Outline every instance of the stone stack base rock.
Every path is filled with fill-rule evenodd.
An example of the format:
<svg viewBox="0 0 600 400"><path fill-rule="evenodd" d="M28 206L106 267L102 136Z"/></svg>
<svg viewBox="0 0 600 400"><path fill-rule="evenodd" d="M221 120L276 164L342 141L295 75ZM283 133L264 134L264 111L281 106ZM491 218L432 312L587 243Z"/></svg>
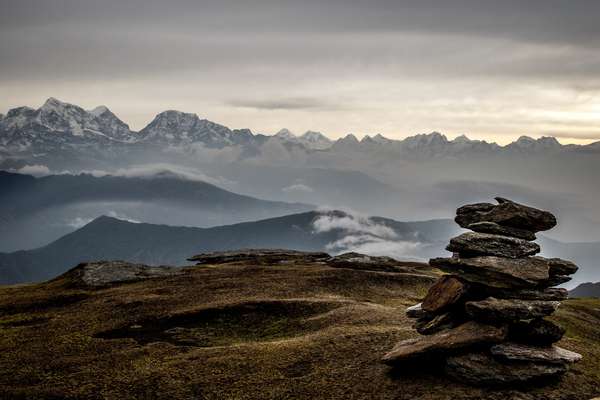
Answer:
<svg viewBox="0 0 600 400"><path fill-rule="evenodd" d="M544 318L555 312L561 301L567 298L567 290L552 287L568 281L578 268L571 262L560 259L550 259L534 256L541 251L535 242L537 232L554 228L557 219L551 213L519 204L503 198L496 198L498 204L482 203L467 205L458 209L455 221L462 227L472 231L451 239L447 250L454 253L452 258L433 258L429 263L446 273L431 288L421 303L407 309L407 315L415 320L414 327L422 337L401 341L382 358L385 363L396 365L424 358L440 360L446 374L458 380L476 385L512 385L555 378L567 371L569 364L581 360L581 355L554 345L562 338L565 329Z"/></svg>

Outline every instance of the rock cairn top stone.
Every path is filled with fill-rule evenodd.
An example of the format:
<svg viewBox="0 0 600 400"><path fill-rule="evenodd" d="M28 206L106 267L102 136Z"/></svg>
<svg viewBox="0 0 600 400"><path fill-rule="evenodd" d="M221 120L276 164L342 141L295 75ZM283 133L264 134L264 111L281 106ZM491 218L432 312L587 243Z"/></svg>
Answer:
<svg viewBox="0 0 600 400"><path fill-rule="evenodd" d="M571 279L578 267L572 262L555 258L551 259L535 256L540 250L539 244L533 243L537 232L553 228L557 222L551 213L498 197L498 204L484 203L471 204L458 208L455 220L461 227L472 230L450 240L447 250L453 252L453 258L433 258L429 264L447 273L434 282L421 304L407 308L407 316L416 320L413 327L423 336L399 342L383 359L384 363L401 365L403 361L426 357L439 359L449 376L467 383L478 385L509 385L553 378L567 372L569 364L581 360L581 355L554 345L565 332L563 328L543 318L553 314L567 295L566 289L552 287Z"/></svg>

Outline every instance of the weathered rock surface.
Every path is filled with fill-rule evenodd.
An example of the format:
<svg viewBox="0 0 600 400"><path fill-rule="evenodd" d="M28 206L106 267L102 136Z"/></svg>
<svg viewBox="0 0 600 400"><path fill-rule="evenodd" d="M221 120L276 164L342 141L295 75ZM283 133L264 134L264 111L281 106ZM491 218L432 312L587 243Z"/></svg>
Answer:
<svg viewBox="0 0 600 400"><path fill-rule="evenodd" d="M391 364L416 357L438 353L442 352L445 353L455 350L485 344L489 344L502 342L507 336L508 331L506 326L498 327L484 324L473 321L469 321L453 329L445 330L429 336L424 336L420 338L400 341L389 353L385 354L382 360L386 363Z"/></svg>
<svg viewBox="0 0 600 400"><path fill-rule="evenodd" d="M468 290L468 285L455 276L450 275L446 275L439 278L430 288L422 303L422 309L429 313L438 314L455 304L465 297Z"/></svg>
<svg viewBox="0 0 600 400"><path fill-rule="evenodd" d="M570 281L572 278L568 276L558 275L554 275L556 276L551 276L545 281L540 283L540 286L547 287L553 286L557 286Z"/></svg>
<svg viewBox="0 0 600 400"><path fill-rule="evenodd" d="M536 236L534 232L527 230L509 227L500 225L496 223L487 221L478 222L468 225L466 228L475 232L483 233L494 234L513 237L522 239L530 241L536 240Z"/></svg>
<svg viewBox="0 0 600 400"><path fill-rule="evenodd" d="M445 272L458 275L465 280L497 288L533 288L546 284L549 278L549 266L547 261L540 257L534 257L517 259L489 256L481 256L483 257L463 258L435 258L430 261L430 265L438 268Z"/></svg>
<svg viewBox="0 0 600 400"><path fill-rule="evenodd" d="M569 291L563 288L550 288L535 290L537 289L519 289L515 290L494 288L481 285L474 289L480 293L485 293L489 296L501 299L511 299L534 300L559 301L566 300L568 297Z"/></svg>
<svg viewBox="0 0 600 400"><path fill-rule="evenodd" d="M496 199L499 204L481 203L468 205L458 208L455 220L461 227L466 228L473 224L481 222L492 222L502 226L535 232L548 230L554 227L557 222L555 216L549 212L522 205L507 199L497 197Z"/></svg>
<svg viewBox="0 0 600 400"><path fill-rule="evenodd" d="M517 238L491 234L472 232L468 232L451 239L449 245L445 248L451 252L458 253L462 256L495 256L513 258L518 258L530 256L540 252L540 248L538 244Z"/></svg>
<svg viewBox="0 0 600 400"><path fill-rule="evenodd" d="M322 252L308 252L280 249L243 249L245 250L209 252L204 253L188 258L188 261L194 261L197 265L208 264L220 264L238 262L246 262L253 261L259 264L287 262L297 262L303 260L308 262L325 261L331 258L329 254Z"/></svg>
<svg viewBox="0 0 600 400"><path fill-rule="evenodd" d="M83 263L64 274L74 279L76 284L81 284L92 287L101 287L114 284L134 282L147 279L163 277L184 274L181 268L162 266L149 266L141 264L135 264L122 261L97 261L99 262Z"/></svg>
<svg viewBox="0 0 600 400"><path fill-rule="evenodd" d="M421 318L425 317L429 314L422 309L422 303L419 303L412 306L406 308L405 312L406 312L407 317L412 318Z"/></svg>
<svg viewBox="0 0 600 400"><path fill-rule="evenodd" d="M465 304L465 309L468 315L476 320L497 322L498 321L514 321L538 318L550 315L555 312L560 303L556 301L524 300L516 299L498 299L491 297L480 301L470 301Z"/></svg>
<svg viewBox="0 0 600 400"><path fill-rule="evenodd" d="M463 355L447 357L445 369L446 373L458 380L475 385L508 385L521 384L536 380L552 377L566 372L566 366L562 364L552 364L527 362L511 363L504 363L497 360L487 353L471 353Z"/></svg>
<svg viewBox="0 0 600 400"><path fill-rule="evenodd" d="M530 344L538 346L546 346L559 341L565 333L565 329L558 325L550 321L541 318L528 321L517 321L509 326L509 336L510 340L522 343Z"/></svg>
<svg viewBox="0 0 600 400"><path fill-rule="evenodd" d="M386 272L422 274L428 269L422 263L406 261L400 261L390 257L378 256L371 256L354 252L350 252L328 258L326 262L330 267L345 268L359 270L368 270Z"/></svg>
<svg viewBox="0 0 600 400"><path fill-rule="evenodd" d="M501 359L513 361L521 361L541 363L560 364L568 364L576 362L581 359L581 355L557 346L538 347L510 342L493 345L490 350L493 356Z"/></svg>
<svg viewBox="0 0 600 400"><path fill-rule="evenodd" d="M459 317L456 313L450 312L446 312L446 313L438 315L433 318L427 317L418 319L412 327L417 330L417 332L423 335L430 335L447 329L451 329L456 327L460 325L465 322L463 317Z"/></svg>
<svg viewBox="0 0 600 400"><path fill-rule="evenodd" d="M571 275L576 273L579 267L572 262L558 258L547 259L550 268L549 272L551 276L564 275Z"/></svg>

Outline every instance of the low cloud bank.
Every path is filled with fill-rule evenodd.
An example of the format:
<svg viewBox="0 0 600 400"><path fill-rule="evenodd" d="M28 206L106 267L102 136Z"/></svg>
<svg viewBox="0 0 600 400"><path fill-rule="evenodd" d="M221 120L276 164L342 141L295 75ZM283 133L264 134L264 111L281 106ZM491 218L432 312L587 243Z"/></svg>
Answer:
<svg viewBox="0 0 600 400"><path fill-rule="evenodd" d="M330 253L339 254L352 251L374 256L387 256L397 259L423 260L418 254L422 244L417 241L409 241L400 239L399 235L390 227L376 222L369 218L355 213L345 212L325 212L313 222L314 232L321 233L336 231L341 231L342 237L327 244L326 248Z"/></svg>

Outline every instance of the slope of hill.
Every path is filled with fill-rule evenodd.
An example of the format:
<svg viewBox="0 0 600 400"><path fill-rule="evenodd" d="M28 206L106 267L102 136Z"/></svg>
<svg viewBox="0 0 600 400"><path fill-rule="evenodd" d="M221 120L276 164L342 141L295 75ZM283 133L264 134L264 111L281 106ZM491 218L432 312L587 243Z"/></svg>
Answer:
<svg viewBox="0 0 600 400"><path fill-rule="evenodd" d="M451 220L404 223L381 218L373 218L365 222L340 212L309 212L252 222L209 228L178 227L129 222L105 216L96 219L82 228L59 239L46 246L32 250L0 254L0 284L45 280L54 277L81 262L95 260L123 260L154 265L166 264L183 265L187 257L202 251L231 250L246 248L290 248L309 251L337 251L352 250L354 245L364 249L370 249L372 253L404 252L412 258L425 259L442 251L449 233L456 231Z"/></svg>
<svg viewBox="0 0 600 400"><path fill-rule="evenodd" d="M542 248L542 255L549 257L557 257L573 261L580 266L580 270L575 274L573 280L566 285L571 288L581 283L600 280L600 242L578 243L568 243L557 241L543 236L539 238L538 242Z"/></svg>
<svg viewBox="0 0 600 400"><path fill-rule="evenodd" d="M397 341L417 336L404 312L406 307L419 302L436 275L436 271L411 265L408 272L379 272L357 266L351 269L332 267L324 263L290 260L284 263L268 264L258 262L203 266L184 269L182 274L127 283L89 287L81 277L80 267L51 282L0 288L0 390L2 399L287 399L473 400L477 399L564 400L587 400L600 395L600 346L600 300L572 299L565 301L551 319L568 329L559 346L582 354L583 358L559 381L540 386L481 389L457 383L439 372L435 362L392 369L381 362L381 358Z"/></svg>
<svg viewBox="0 0 600 400"><path fill-rule="evenodd" d="M591 297L600 298L600 282L593 283L591 282L587 282L579 285L574 289L569 291L569 297L574 298L578 298Z"/></svg>
<svg viewBox="0 0 600 400"><path fill-rule="evenodd" d="M133 177L111 176L96 177L88 174L72 175L53 175L40 178L0 171L0 221L1 252L33 248L50 242L103 214L117 215L127 219L158 223L194 226L213 226L277 216L309 210L314 207L305 204L268 201L236 194L204 182L187 180L167 174L149 177Z"/></svg>

